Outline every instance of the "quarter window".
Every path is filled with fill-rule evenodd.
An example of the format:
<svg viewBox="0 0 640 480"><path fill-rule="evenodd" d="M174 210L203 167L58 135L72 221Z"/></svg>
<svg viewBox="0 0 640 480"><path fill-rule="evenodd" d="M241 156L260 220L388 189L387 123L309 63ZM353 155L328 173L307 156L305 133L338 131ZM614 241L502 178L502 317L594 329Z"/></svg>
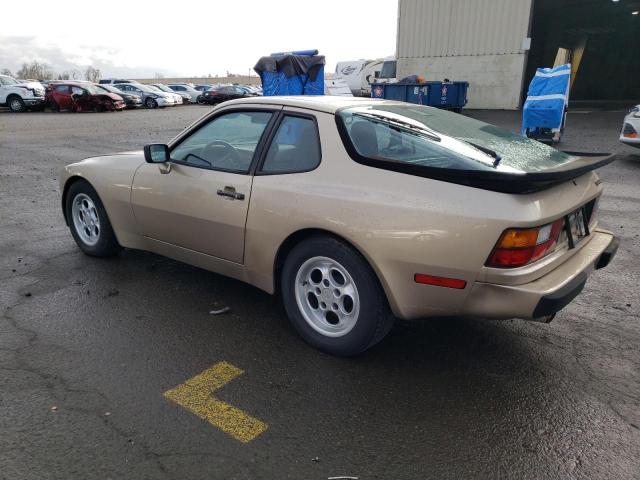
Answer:
<svg viewBox="0 0 640 480"><path fill-rule="evenodd" d="M285 116L280 125L270 146L262 169L263 173L288 173L308 171L317 167L320 162L320 146L317 129L315 123L312 119L294 116Z"/></svg>
<svg viewBox="0 0 640 480"><path fill-rule="evenodd" d="M244 111L224 114L215 118L206 125L198 130L173 149L171 156L172 160L193 166L242 173L248 173L256 148L267 125L272 116L271 112Z"/></svg>

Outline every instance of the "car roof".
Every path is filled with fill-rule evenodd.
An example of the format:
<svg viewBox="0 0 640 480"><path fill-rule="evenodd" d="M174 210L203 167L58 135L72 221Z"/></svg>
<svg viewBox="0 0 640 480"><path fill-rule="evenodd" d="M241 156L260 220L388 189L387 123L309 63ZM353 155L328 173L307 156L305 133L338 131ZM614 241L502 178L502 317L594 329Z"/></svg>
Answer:
<svg viewBox="0 0 640 480"><path fill-rule="evenodd" d="M60 85L74 86L78 87L82 87L91 82L77 81L76 81L56 80L58 81L54 81L50 82L51 84Z"/></svg>
<svg viewBox="0 0 640 480"><path fill-rule="evenodd" d="M330 113L334 113L341 108L370 105L374 104L379 105L408 105L404 102L376 99L365 97L320 96L312 96L302 95L300 96L273 96L253 97L228 101L224 103L225 105L232 104L264 104L305 108Z"/></svg>

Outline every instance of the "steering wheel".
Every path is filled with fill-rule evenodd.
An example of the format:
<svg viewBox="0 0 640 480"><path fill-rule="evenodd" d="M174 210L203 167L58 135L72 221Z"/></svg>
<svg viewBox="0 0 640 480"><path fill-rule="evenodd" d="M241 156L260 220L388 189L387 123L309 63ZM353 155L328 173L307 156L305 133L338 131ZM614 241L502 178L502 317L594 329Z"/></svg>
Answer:
<svg viewBox="0 0 640 480"><path fill-rule="evenodd" d="M214 141L206 145L200 154L205 158L210 160L214 167L218 167L232 169L237 169L240 161L239 155L236 149L230 144L224 141L218 140L219 141ZM220 146L224 147L223 155L220 155L220 149L215 147L220 147Z"/></svg>

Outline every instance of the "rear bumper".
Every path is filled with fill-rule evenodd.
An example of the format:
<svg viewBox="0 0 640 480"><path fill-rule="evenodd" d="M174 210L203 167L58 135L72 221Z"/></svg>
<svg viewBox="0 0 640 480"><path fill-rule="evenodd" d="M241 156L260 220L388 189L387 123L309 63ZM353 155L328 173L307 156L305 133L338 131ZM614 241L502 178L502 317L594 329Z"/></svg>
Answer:
<svg viewBox="0 0 640 480"><path fill-rule="evenodd" d="M515 318L536 319L553 315L571 302L583 289L590 273L594 270L606 267L615 255L618 247L618 239L608 232L597 230L587 244L583 246L579 252L564 263L539 279L523 285L511 286L477 282L473 286L465 304L465 314L493 318Z"/></svg>

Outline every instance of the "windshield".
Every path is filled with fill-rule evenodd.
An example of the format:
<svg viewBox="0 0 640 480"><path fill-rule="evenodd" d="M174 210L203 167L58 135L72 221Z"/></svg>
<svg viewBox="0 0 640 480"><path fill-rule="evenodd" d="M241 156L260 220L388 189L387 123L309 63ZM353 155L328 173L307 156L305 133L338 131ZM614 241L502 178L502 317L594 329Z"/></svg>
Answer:
<svg viewBox="0 0 640 480"><path fill-rule="evenodd" d="M104 90L110 93L122 94L124 92L122 92L114 87L113 87L109 85L101 84L103 85L98 85L95 87L99 90Z"/></svg>
<svg viewBox="0 0 640 480"><path fill-rule="evenodd" d="M489 170L518 173L531 173L559 166L576 158L534 140L519 136L498 127L458 114L434 108L409 104L382 103L375 105L347 108L339 113L354 148L361 156L404 162L432 167L471 170Z"/></svg>
<svg viewBox="0 0 640 480"><path fill-rule="evenodd" d="M158 91L158 89L151 88L151 86L150 85L142 84L135 84L134 87L140 90L150 93L157 93Z"/></svg>
<svg viewBox="0 0 640 480"><path fill-rule="evenodd" d="M163 91L159 86L153 85L147 85L148 87L149 88L155 91L163 92L161 91Z"/></svg>
<svg viewBox="0 0 640 480"><path fill-rule="evenodd" d="M0 76L0 84L5 85L16 85L21 83L19 82L13 78L8 76Z"/></svg>
<svg viewBox="0 0 640 480"><path fill-rule="evenodd" d="M104 94L101 87L96 86L98 85L86 84L84 84L81 86L92 94Z"/></svg>
<svg viewBox="0 0 640 480"><path fill-rule="evenodd" d="M156 88L161 91L172 93L174 93L175 92L165 85L159 84L157 85L152 85Z"/></svg>

